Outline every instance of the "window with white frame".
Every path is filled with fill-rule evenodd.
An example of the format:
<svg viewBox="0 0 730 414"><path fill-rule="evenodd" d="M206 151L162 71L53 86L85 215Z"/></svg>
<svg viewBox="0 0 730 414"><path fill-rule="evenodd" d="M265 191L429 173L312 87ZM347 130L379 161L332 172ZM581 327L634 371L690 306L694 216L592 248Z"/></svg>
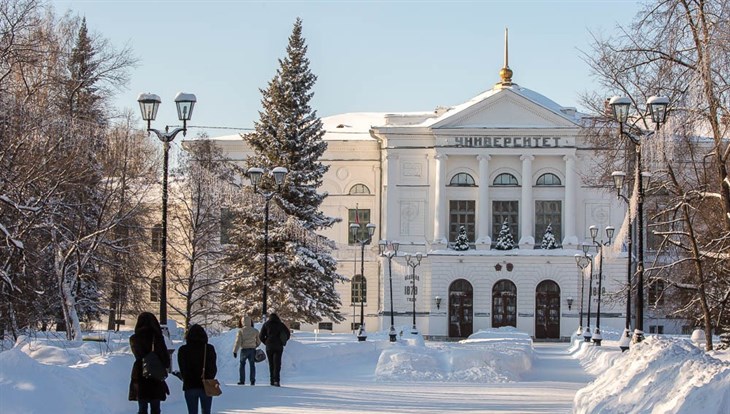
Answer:
<svg viewBox="0 0 730 414"><path fill-rule="evenodd" d="M475 210L475 200L450 200L449 205L450 209L449 214L449 233L448 240L452 242L456 241L461 226L464 226L469 241L474 243L475 237L475 219L476 215Z"/></svg>

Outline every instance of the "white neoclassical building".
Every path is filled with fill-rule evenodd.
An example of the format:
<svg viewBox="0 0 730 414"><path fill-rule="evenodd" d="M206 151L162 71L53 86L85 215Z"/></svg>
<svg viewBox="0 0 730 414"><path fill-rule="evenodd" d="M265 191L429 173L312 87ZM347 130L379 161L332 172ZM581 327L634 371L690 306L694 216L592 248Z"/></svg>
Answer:
<svg viewBox="0 0 730 414"><path fill-rule="evenodd" d="M601 228L597 241L608 241L603 228L614 225L617 235L624 219L625 207L612 192L588 186L580 179L593 171L594 151L582 136L582 115L512 81L512 72L505 62L498 84L463 104L420 113L350 113L323 118L328 149L321 161L331 166L319 191L329 193L322 208L325 213L343 220L323 234L337 242L339 271L353 281L339 286L346 323L322 322L317 328L345 332L359 328L361 298L366 332L389 330L392 309L397 330L410 329L414 318L413 273L415 277L415 322L420 334L436 337L465 337L481 328L514 326L540 339L566 338L587 324L590 305L590 326L595 330L600 268L601 278L600 328L621 331L625 322L626 253L620 246L604 248L604 260L594 260L592 281L577 267L575 255L583 253L579 244L592 242L588 226ZM360 247L349 232L350 224L376 224L373 242L365 247L363 258ZM249 152L239 136L215 138L233 160L243 160ZM505 222L519 247L511 250L497 250L494 245ZM379 240L399 243L399 252L390 260L379 252ZM561 248L540 249L541 240L549 225ZM470 245L469 250L456 250L452 247L463 225ZM418 267L407 266L407 253L413 263L418 251L423 257Z"/></svg>

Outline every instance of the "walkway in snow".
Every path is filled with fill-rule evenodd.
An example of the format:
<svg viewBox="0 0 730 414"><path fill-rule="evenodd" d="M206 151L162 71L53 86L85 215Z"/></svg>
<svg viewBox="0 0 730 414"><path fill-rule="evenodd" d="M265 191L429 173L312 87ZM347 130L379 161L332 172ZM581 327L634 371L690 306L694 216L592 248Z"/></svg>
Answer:
<svg viewBox="0 0 730 414"><path fill-rule="evenodd" d="M447 383L421 382L379 382L356 379L349 383L306 382L286 382L285 374L282 387L257 386L227 387L225 395L214 400L214 412L227 414L250 413L272 413L280 414L303 413L335 413L340 414L359 413L453 413L457 412L486 413L571 413L575 393L595 378L586 373L577 360L570 356L567 343L536 343L533 368L520 382L497 384Z"/></svg>

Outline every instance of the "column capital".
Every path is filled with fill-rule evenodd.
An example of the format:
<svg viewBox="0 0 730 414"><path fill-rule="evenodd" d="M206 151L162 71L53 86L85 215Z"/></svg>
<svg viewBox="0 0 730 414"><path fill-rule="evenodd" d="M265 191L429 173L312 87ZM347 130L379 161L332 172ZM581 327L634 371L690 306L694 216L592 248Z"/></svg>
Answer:
<svg viewBox="0 0 730 414"><path fill-rule="evenodd" d="M448 155L444 153L437 152L434 157L434 159L439 160L444 160L448 159Z"/></svg>
<svg viewBox="0 0 730 414"><path fill-rule="evenodd" d="M577 156L574 154L567 154L563 156L563 160L566 162L574 162L577 160Z"/></svg>
<svg viewBox="0 0 730 414"><path fill-rule="evenodd" d="M481 162L482 161L489 161L491 160L491 156L486 154L480 154L476 156L477 160Z"/></svg>
<svg viewBox="0 0 730 414"><path fill-rule="evenodd" d="M397 160L399 159L399 155L395 154L387 154L385 158L387 160Z"/></svg>
<svg viewBox="0 0 730 414"><path fill-rule="evenodd" d="M530 161L530 162L534 160L535 158L535 156L530 154L526 154L521 156L520 155L520 160L524 162L526 161Z"/></svg>

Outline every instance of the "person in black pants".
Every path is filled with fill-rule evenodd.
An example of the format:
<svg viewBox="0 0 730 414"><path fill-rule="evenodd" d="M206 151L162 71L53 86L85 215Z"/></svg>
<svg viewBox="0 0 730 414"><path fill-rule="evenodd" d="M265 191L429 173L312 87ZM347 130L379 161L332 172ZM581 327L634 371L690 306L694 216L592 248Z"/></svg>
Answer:
<svg viewBox="0 0 730 414"><path fill-rule="evenodd" d="M205 379L214 379L217 373L217 356L214 346L208 343L208 337L204 329L199 324L193 324L189 329L186 335L186 344L180 347L178 353L178 363L183 383L184 394L189 414L197 414L199 401L203 414L211 414L212 397L206 395L202 381L202 371L205 366Z"/></svg>
<svg viewBox="0 0 730 414"><path fill-rule="evenodd" d="M280 375L283 351L285 346L291 335L290 331L286 325L284 324L276 313L271 313L267 321L262 327L259 335L260 341L266 345L266 352L269 365L270 377L270 385L280 387Z"/></svg>
<svg viewBox="0 0 730 414"><path fill-rule="evenodd" d="M170 358L158 320L154 315L148 312L143 312L138 317L134 332L129 339L130 347L135 358L131 374L129 389L129 401L138 401L138 414L148 414L150 409L152 414L161 414L161 401L165 401L170 389L164 380L160 381L153 378L144 378L143 373L143 359L148 353L155 352L164 367L169 370L171 363Z"/></svg>

